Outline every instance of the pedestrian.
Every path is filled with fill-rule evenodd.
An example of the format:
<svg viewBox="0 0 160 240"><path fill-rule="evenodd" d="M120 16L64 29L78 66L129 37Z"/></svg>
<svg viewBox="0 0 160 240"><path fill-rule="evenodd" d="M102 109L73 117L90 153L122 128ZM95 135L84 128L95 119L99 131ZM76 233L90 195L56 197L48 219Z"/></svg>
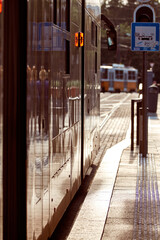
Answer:
<svg viewBox="0 0 160 240"><path fill-rule="evenodd" d="M33 65L31 73L31 76L33 81L37 81L37 70L35 65Z"/></svg>
<svg viewBox="0 0 160 240"><path fill-rule="evenodd" d="M27 81L30 82L31 80L31 69L29 65L27 65Z"/></svg>
<svg viewBox="0 0 160 240"><path fill-rule="evenodd" d="M39 73L39 79L42 81L46 79L47 77L47 73L43 65L42 64L41 69Z"/></svg>

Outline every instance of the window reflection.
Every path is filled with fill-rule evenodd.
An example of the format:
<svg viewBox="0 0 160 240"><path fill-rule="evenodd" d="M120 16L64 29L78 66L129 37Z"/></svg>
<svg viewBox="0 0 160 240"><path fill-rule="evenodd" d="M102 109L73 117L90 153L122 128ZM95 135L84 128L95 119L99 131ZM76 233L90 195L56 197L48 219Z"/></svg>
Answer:
<svg viewBox="0 0 160 240"><path fill-rule="evenodd" d="M75 100L69 100L72 96L70 89L70 37L68 37L70 28L70 1L63 0L59 1L55 0L30 0L28 3L28 31L27 54L27 64L26 68L27 74L27 144L28 142L27 150L28 162L27 177L27 233L28 239L37 239L42 233L42 229L44 229L49 221L51 216L63 198L70 187L70 180L69 176L71 156L71 140L69 127L76 122L78 118L76 114L78 110L74 110L77 104ZM51 203L51 195L54 195L53 205ZM73 120L69 116L71 110L73 114ZM62 184L65 178L67 184ZM64 189L60 188L64 185Z"/></svg>

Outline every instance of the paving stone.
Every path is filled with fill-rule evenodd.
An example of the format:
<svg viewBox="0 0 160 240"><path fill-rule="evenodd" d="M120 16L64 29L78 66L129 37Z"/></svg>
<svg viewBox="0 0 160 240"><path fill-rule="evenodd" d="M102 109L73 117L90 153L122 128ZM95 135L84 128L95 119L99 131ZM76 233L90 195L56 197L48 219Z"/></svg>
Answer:
<svg viewBox="0 0 160 240"><path fill-rule="evenodd" d="M103 237L102 239L105 240L126 240L124 239L129 240L131 240L133 236L133 226L129 224L130 225L126 224L116 224L118 225L114 224L115 225L111 224L108 224L104 232Z"/></svg>

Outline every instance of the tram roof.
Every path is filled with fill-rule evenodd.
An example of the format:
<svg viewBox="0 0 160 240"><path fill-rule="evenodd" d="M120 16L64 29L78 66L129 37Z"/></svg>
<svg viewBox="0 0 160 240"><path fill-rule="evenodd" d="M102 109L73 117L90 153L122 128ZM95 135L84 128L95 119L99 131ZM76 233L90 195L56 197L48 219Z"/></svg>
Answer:
<svg viewBox="0 0 160 240"><path fill-rule="evenodd" d="M126 66L122 64L114 64L111 66L105 65L101 65L100 68L107 69L123 69L132 70L136 70L137 72L137 69L131 66Z"/></svg>
<svg viewBox="0 0 160 240"><path fill-rule="evenodd" d="M102 65L101 64L100 68L110 69L114 68L112 66Z"/></svg>

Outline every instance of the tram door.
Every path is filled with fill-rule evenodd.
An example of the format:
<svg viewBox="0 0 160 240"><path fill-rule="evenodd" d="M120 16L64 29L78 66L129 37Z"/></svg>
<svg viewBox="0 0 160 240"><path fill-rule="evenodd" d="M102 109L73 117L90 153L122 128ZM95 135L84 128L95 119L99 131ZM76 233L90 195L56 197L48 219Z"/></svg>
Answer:
<svg viewBox="0 0 160 240"><path fill-rule="evenodd" d="M127 72L124 72L124 91L127 92Z"/></svg>
<svg viewBox="0 0 160 240"><path fill-rule="evenodd" d="M110 71L109 72L109 91L112 91L113 93L114 89L114 72Z"/></svg>

